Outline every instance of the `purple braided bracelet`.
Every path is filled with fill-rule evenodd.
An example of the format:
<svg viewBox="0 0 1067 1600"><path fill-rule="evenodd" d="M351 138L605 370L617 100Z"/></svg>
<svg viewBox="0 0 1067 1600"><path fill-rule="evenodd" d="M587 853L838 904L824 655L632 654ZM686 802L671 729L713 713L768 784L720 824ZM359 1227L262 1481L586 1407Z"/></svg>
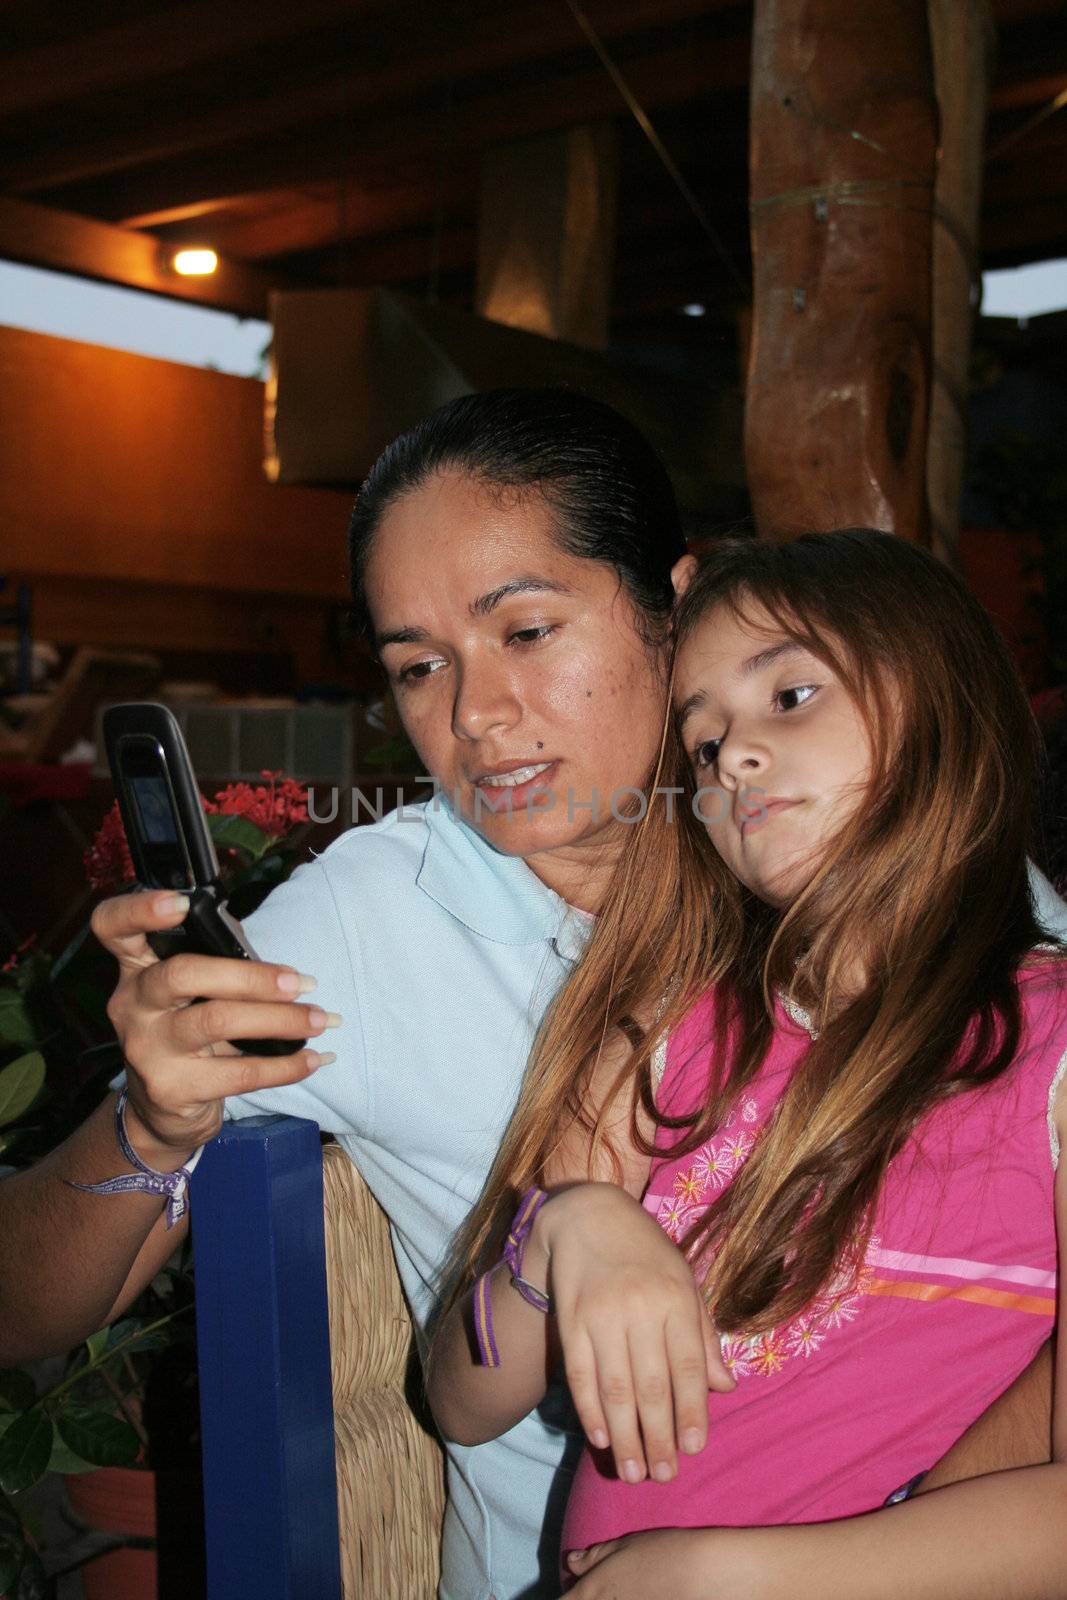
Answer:
<svg viewBox="0 0 1067 1600"><path fill-rule="evenodd" d="M86 1184L67 1179L62 1180L70 1186L89 1193L108 1194L139 1192L166 1197L165 1229L169 1230L185 1214L189 1179L202 1153L203 1146L195 1152L188 1162L172 1172L160 1172L147 1166L136 1154L127 1136L124 1114L128 1096L127 1088L123 1087L116 1102L115 1113L116 1135L122 1154L129 1163L138 1169L137 1173L118 1176L95 1184Z"/></svg>
<svg viewBox="0 0 1067 1600"><path fill-rule="evenodd" d="M549 1295L522 1277L523 1257L536 1215L548 1197L543 1189L533 1185L523 1196L509 1230L501 1261L478 1279L473 1292L474 1325L480 1364L488 1368L499 1367L501 1361L493 1330L491 1291L491 1279L499 1265L506 1264L511 1268L511 1283L526 1302L545 1315L552 1311Z"/></svg>

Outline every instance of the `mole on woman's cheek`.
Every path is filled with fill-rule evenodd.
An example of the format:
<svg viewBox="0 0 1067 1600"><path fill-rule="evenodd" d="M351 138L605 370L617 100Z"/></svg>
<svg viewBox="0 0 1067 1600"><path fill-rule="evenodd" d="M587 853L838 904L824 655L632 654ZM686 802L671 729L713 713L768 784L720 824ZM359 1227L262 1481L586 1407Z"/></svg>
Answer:
<svg viewBox="0 0 1067 1600"><path fill-rule="evenodd" d="M593 690L587 688L586 694L588 698L592 697Z"/></svg>

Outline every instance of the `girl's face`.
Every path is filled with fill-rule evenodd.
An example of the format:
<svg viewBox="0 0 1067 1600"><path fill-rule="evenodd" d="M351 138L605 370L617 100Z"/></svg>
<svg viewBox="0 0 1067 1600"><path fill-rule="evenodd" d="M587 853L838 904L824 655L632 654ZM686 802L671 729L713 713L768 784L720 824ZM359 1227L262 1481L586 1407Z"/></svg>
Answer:
<svg viewBox="0 0 1067 1600"><path fill-rule="evenodd" d="M674 701L682 740L698 787L705 791L698 804L712 845L736 877L764 901L779 908L791 903L812 878L830 842L859 806L871 771L871 738L859 709L833 671L809 651L791 642L760 605L746 605L747 621L742 622L723 604L712 610L680 647L675 666Z"/></svg>
<svg viewBox="0 0 1067 1600"><path fill-rule="evenodd" d="M470 475L451 469L437 474L387 507L373 540L365 574L366 592L380 653L406 729L425 766L455 807L497 850L524 857L543 880L574 903L594 910L622 835L610 805L623 812L633 787L645 783L658 751L665 705L664 661L635 631L633 607L611 567L565 554L556 541L552 514L540 496L495 495Z"/></svg>

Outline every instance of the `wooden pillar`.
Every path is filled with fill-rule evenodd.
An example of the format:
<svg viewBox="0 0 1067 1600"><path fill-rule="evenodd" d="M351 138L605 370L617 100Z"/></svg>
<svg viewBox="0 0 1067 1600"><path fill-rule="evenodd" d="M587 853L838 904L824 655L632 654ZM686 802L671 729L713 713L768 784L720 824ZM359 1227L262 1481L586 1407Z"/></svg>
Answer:
<svg viewBox="0 0 1067 1600"><path fill-rule="evenodd" d="M937 124L926 0L885 0L878 6L856 5L854 0L755 0L750 151L754 302L746 403L746 460L757 528L763 537L787 538L801 532L850 524L876 526L912 538L926 538L925 466L930 363L931 243Z"/></svg>
<svg viewBox="0 0 1067 1600"><path fill-rule="evenodd" d="M510 326L599 350L607 345L615 234L617 159L614 125L583 126L494 149L483 160L480 203L476 307L478 314Z"/></svg>
<svg viewBox="0 0 1067 1600"><path fill-rule="evenodd" d="M931 546L949 565L958 566L959 509L966 450L966 413L973 314L971 289L978 283L978 231L984 155L984 130L995 37L988 0L927 0L940 121L932 270L933 294L932 381L927 456L927 475Z"/></svg>

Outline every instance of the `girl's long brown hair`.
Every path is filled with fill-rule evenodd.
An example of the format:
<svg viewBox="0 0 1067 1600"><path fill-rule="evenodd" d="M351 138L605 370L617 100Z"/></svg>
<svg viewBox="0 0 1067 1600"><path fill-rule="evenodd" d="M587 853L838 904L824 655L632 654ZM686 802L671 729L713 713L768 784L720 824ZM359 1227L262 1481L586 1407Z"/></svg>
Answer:
<svg viewBox="0 0 1067 1600"><path fill-rule="evenodd" d="M842 826L805 889L783 913L766 906L732 877L692 814L692 777L669 716L652 790L682 784L683 796L654 793L643 821L632 827L586 953L542 1024L514 1116L479 1202L458 1238L452 1262L452 1293L461 1294L496 1241L522 1191L539 1177L562 1135L576 1124L587 1131L591 1158L605 1137L582 1100L606 1037L640 1017L647 1031L616 1081L631 1080L634 1143L652 1154L638 1127L638 1107L657 1123L683 1130L678 1152L695 1148L719 1126L730 1103L757 1072L771 1040L775 992L788 994L819 1020L820 1029L748 1161L685 1241L712 1262L704 1287L717 1327L757 1334L799 1313L840 1270L862 1256L870 1211L889 1163L923 1114L942 1098L991 1081L1007 1068L1020 1047L1021 1017L1014 976L1025 953L1045 937L1035 920L1027 873L1038 740L1021 681L996 629L961 581L921 548L892 536L861 529L806 536L790 544L724 540L703 562L676 612L676 649L720 606L743 618L757 607L837 674L868 722L874 756L864 801ZM712 1082L698 1116L674 1121L654 1106L650 1062L656 1044L712 984L716 986ZM865 965L863 988L850 993L846 975L857 952Z"/></svg>

